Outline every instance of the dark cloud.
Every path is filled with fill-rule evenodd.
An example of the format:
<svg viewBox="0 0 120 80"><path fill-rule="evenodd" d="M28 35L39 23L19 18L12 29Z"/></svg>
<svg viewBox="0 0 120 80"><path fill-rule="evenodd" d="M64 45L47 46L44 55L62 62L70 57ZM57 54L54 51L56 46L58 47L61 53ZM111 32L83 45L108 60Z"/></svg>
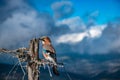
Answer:
<svg viewBox="0 0 120 80"><path fill-rule="evenodd" d="M0 22L2 22L8 17L12 16L13 12L18 11L23 11L30 8L28 7L30 6L26 5L27 4L23 1L25 0L17 0L19 1L13 0L8 0L10 1L6 0L3 0L5 1L1 0L0 3L1 3L0 6L0 14L1 12L0 18Z"/></svg>
<svg viewBox="0 0 120 80"><path fill-rule="evenodd" d="M70 1L61 1L53 3L51 7L52 7L54 14L55 18L59 19L60 18L65 18L71 16L73 13L74 12L73 5Z"/></svg>
<svg viewBox="0 0 120 80"><path fill-rule="evenodd" d="M119 48L120 48L120 37L119 37L119 34L120 34L120 24L119 24L119 20L112 21L112 23L110 22L110 23L106 23L107 26L106 27L101 33L101 35L99 37L89 38L89 36L88 37L84 37L85 38L74 44L74 43L71 43L71 41L64 42L64 46L67 46L67 47L65 47L66 48L66 51L65 51L65 49L61 49L61 50L59 50L59 53L60 51L65 51L65 52L68 51L69 54L69 51L74 53L79 53L80 54L88 53L88 54L106 54L111 52L116 52L119 53L120 51ZM74 33L67 33L67 35L65 39L65 36L64 35L66 35L66 34L63 35L64 36L64 38L62 37L62 41L63 41L63 39L64 39L64 41L66 41L68 39L67 37L69 37L70 40L74 39L73 40L76 40L75 37L73 38L71 36L75 36L73 35ZM59 48L62 47L63 45L62 45L59 43ZM94 34L97 34L98 31L96 31ZM57 39L61 39L61 38L57 38ZM100 26L96 27L99 28ZM89 29L86 30L89 31ZM76 38L78 39L76 35ZM82 36L79 36L79 38ZM70 32L69 30L68 32ZM59 40L56 40L59 41ZM68 44L70 44L68 45ZM96 26L97 26L97 25ZM97 29L96 29L97 30ZM79 34L78 34L79 35ZM67 38L67 39L66 39ZM61 46L60 45L61 45ZM68 48L67 48L68 47ZM69 50L69 51L68 51Z"/></svg>
<svg viewBox="0 0 120 80"><path fill-rule="evenodd" d="M66 64L67 70L73 73L79 74L83 74L90 75L94 76L102 72L107 71L108 73L113 72L119 70L118 66L119 67L120 66L119 62L120 62L119 56L120 58L120 54L117 54L117 55L113 53L107 54L99 54L95 55L85 54L75 55L77 56L73 55L76 53L71 54L69 53L66 58L66 56L63 56L64 62L66 62Z"/></svg>
<svg viewBox="0 0 120 80"><path fill-rule="evenodd" d="M2 28L0 31L1 31L0 40L0 45L1 43L0 47L6 47L11 45L12 46L18 43L19 42L24 41L33 37L34 36L39 37L37 36L44 35L50 35L52 34L48 34L52 31L52 27L54 27L54 22L50 16L46 14L40 14L38 18L38 14L37 13L33 11L29 11L28 13L17 13L19 12L12 14L12 17L9 17L1 24L0 25Z"/></svg>
<svg viewBox="0 0 120 80"><path fill-rule="evenodd" d="M101 54L106 53L115 52L119 53L120 51L118 48L120 47L120 40L119 42L120 38L119 36L120 32L120 26L118 24L114 23L113 25L111 24L107 24L107 27L103 30L102 35L100 38L92 40L87 41L88 46L87 44L87 46L89 49L87 53L100 53Z"/></svg>
<svg viewBox="0 0 120 80"><path fill-rule="evenodd" d="M46 34L46 36L51 29L50 27L55 24L54 23L53 19L50 16L49 14L41 13L39 13L39 14L28 5L24 1L24 0L15 1L17 0L11 0L9 1L5 0L1 2L4 3L0 8L1 15L0 20L1 24L0 25L0 47L6 47L6 48L10 47L14 47L14 48L19 46L20 45L19 43L23 42L33 37L34 36L42 35ZM48 26L49 24L49 28ZM47 26L47 30L46 28Z"/></svg>
<svg viewBox="0 0 120 80"><path fill-rule="evenodd" d="M47 12L39 12L39 13L36 11L29 5L23 0L15 1L16 0L11 0L11 2L9 2L6 0L2 3L6 3L1 6L4 6L0 8L0 11L3 13L1 14L4 18L4 21L2 17L0 17L1 22L0 27L0 47L9 48L15 48L25 45L27 45L29 40L35 37L38 37L46 35L47 36L53 36L54 34L54 37L64 33L68 31L69 29L67 25L63 25L56 27L55 22L52 16Z"/></svg>

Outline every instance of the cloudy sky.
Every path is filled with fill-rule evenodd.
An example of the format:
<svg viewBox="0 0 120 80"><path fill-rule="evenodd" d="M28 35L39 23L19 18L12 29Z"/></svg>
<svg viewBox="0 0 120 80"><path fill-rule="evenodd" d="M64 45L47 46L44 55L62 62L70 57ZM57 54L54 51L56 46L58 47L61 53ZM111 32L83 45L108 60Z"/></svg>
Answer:
<svg viewBox="0 0 120 80"><path fill-rule="evenodd" d="M0 0L0 47L11 49L15 49L21 47L27 47L30 39L37 37L45 36L49 36L52 40L52 42L57 52L59 59L62 58L66 60L71 60L71 65L80 65L84 64L83 67L88 67L89 70L83 69L82 70L86 71L93 70L92 68L94 65L97 66L96 71L99 67L100 70L100 64L90 63L90 61L88 58L92 55L100 55L100 59L99 61L103 58L101 55L111 56L111 52L112 54L114 53L118 55L120 52L120 35L119 37L120 31L120 1L118 0L46 0L48 1L42 0ZM113 58L109 58L112 60L101 62L101 65L108 63L115 63L117 64L113 64L117 66L120 65L119 63L118 65L119 58L116 63L115 61L115 57L113 55ZM84 55L88 54L89 57L81 60L78 56L86 54ZM77 70L81 70L81 68L77 67L73 72L77 72ZM75 58L75 61L72 61L73 58ZM109 65L105 65L103 66L108 66L112 67ZM60 57L59 55L65 55ZM76 62L77 63L73 64L72 63Z"/></svg>

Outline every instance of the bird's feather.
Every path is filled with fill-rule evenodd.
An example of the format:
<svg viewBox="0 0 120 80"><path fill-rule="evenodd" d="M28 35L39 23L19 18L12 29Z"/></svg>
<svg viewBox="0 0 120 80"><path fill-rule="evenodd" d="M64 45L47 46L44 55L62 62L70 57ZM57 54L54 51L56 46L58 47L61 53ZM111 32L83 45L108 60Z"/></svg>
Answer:
<svg viewBox="0 0 120 80"><path fill-rule="evenodd" d="M47 51L51 53L55 54L55 50L52 45L43 45L43 48Z"/></svg>

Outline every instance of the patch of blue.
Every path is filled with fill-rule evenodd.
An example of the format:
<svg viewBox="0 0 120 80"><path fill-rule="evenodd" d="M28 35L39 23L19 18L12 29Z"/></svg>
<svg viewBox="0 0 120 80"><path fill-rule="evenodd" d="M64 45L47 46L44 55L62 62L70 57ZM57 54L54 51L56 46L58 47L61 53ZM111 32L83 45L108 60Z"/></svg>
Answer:
<svg viewBox="0 0 120 80"><path fill-rule="evenodd" d="M42 49L43 53L47 53L46 49L42 48L44 49Z"/></svg>
<svg viewBox="0 0 120 80"><path fill-rule="evenodd" d="M76 16L77 15L82 17L84 21L86 21L87 23L87 21L84 15L87 13L91 14L93 12L98 11L99 13L97 18L97 22L98 24L102 24L112 20L115 18L120 16L120 9L119 11L120 7L120 0L76 0L78 1L74 0L71 0L73 3L75 10L75 12L73 16Z"/></svg>

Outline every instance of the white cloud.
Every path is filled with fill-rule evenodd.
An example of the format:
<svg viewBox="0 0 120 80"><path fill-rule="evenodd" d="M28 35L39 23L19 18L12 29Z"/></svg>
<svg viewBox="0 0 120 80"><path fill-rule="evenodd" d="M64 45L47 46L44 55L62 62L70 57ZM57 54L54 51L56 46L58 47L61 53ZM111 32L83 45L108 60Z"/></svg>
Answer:
<svg viewBox="0 0 120 80"><path fill-rule="evenodd" d="M84 23L78 15L77 17L67 18L69 19L64 19L61 21L56 22L57 27L59 25L64 25L62 24L68 25L71 30L74 31L80 31L78 32L85 30L86 28L85 24Z"/></svg>
<svg viewBox="0 0 120 80"><path fill-rule="evenodd" d="M100 37L102 33L102 32L106 26L107 25L99 25L97 26L93 26L89 29L83 32L77 33L66 34L59 37L58 38L56 42L59 43L69 43L69 44L73 43L77 43L82 41L85 37L90 38L94 38L92 39Z"/></svg>
<svg viewBox="0 0 120 80"><path fill-rule="evenodd" d="M102 32L106 27L106 25L99 25L95 26L92 26L88 31L88 33L90 38L100 37L102 33Z"/></svg>
<svg viewBox="0 0 120 80"><path fill-rule="evenodd" d="M61 36L57 39L57 43L75 43L80 42L87 36L89 35L85 32L81 33L80 33L66 34Z"/></svg>

